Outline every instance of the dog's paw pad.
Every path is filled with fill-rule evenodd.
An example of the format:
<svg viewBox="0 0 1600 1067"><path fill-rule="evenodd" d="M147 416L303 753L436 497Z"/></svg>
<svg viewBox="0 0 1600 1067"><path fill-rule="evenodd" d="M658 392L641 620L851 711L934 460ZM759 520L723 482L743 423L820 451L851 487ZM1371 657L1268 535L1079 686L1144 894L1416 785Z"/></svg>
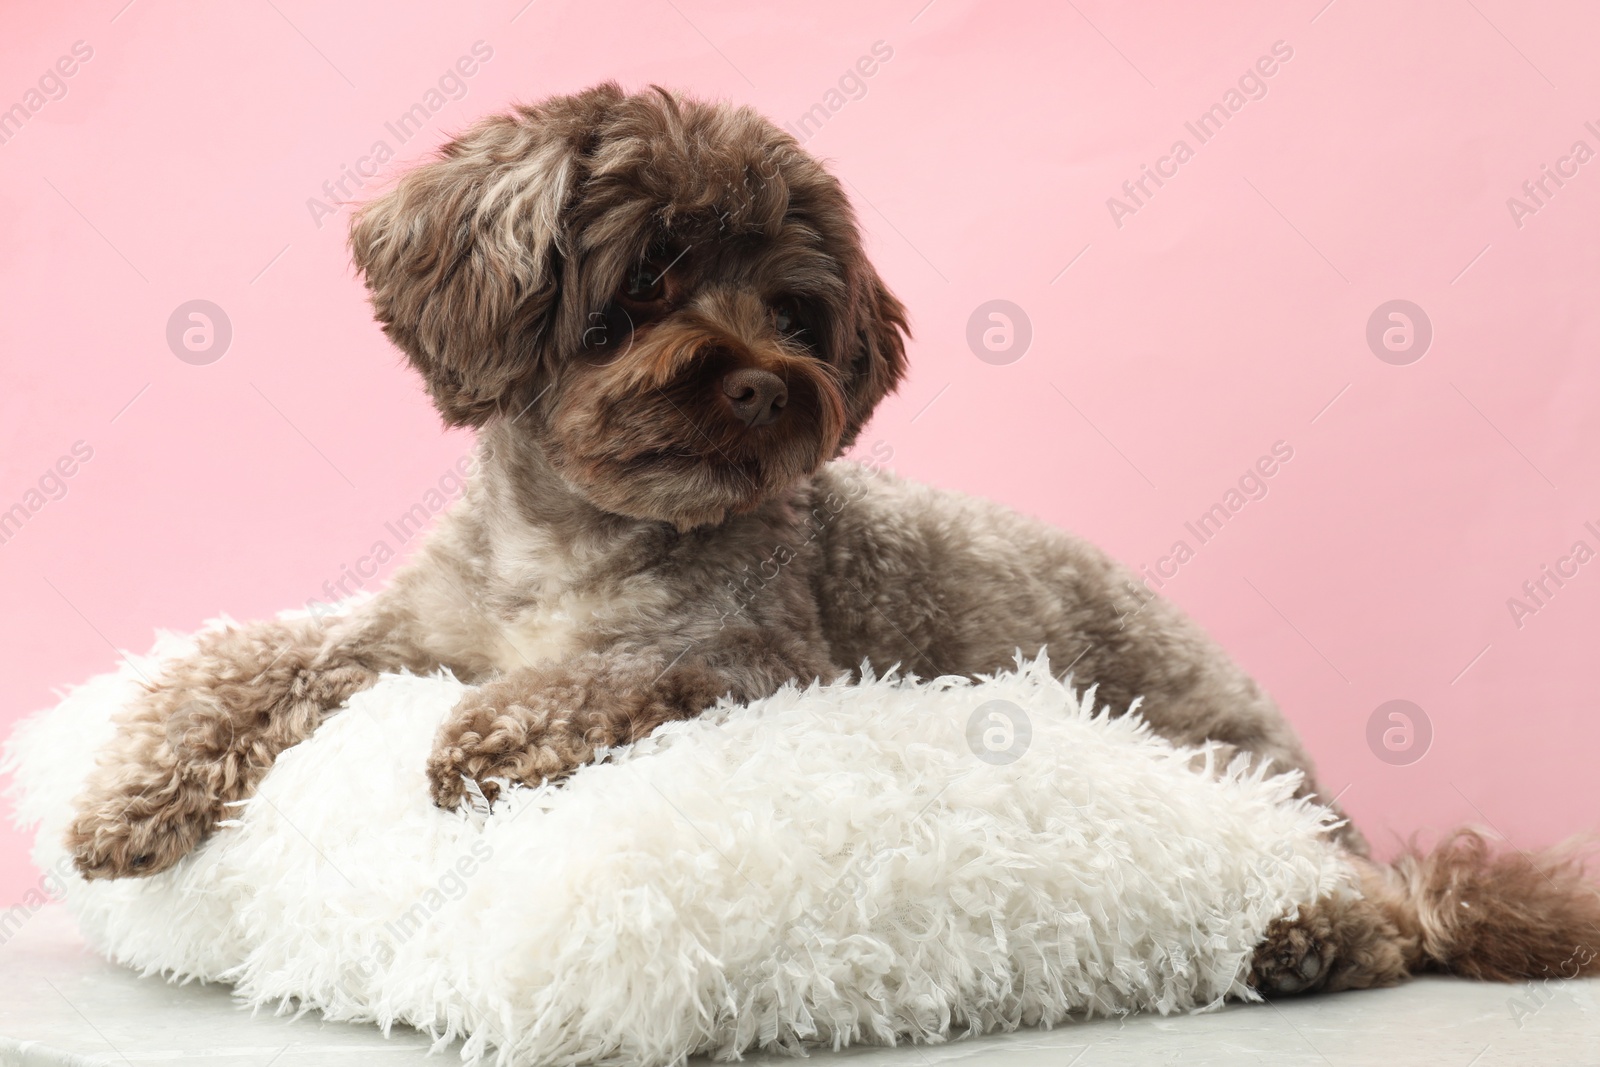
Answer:
<svg viewBox="0 0 1600 1067"><path fill-rule="evenodd" d="M1270 927L1266 938L1255 952L1249 983L1260 992L1270 995L1290 995L1314 990L1323 983L1332 962L1332 948L1301 927L1280 920Z"/></svg>
<svg viewBox="0 0 1600 1067"><path fill-rule="evenodd" d="M1316 981L1322 974L1324 965L1319 949L1312 947L1295 966L1291 961L1281 961L1279 966L1273 969L1270 991L1280 994L1293 994L1303 992L1315 985Z"/></svg>

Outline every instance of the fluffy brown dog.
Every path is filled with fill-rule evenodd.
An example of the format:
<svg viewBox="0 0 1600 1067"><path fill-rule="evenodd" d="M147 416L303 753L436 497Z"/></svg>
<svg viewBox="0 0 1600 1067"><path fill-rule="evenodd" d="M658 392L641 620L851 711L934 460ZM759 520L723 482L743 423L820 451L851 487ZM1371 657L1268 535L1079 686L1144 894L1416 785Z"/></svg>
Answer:
<svg viewBox="0 0 1600 1067"><path fill-rule="evenodd" d="M87 877L148 875L177 863L260 778L276 756L383 671L449 669L477 686L443 724L427 770L437 804L456 806L469 779L493 799L497 783L561 779L605 747L636 741L664 722L694 716L720 698L759 699L790 679L830 678L866 661L883 670L899 662L923 675L989 673L1042 646L1117 710L1139 697L1154 729L1181 743L1221 741L1305 774L1305 793L1318 793L1309 760L1273 703L1193 624L1091 545L1002 509L833 460L904 373L905 312L864 256L856 223L839 183L785 134L751 111L607 85L481 122L358 214L351 243L384 330L415 365L447 423L479 429L478 465L465 496L385 590L342 619L260 623L210 635L133 709L81 802L69 845ZM1566 962L1600 909L1577 870L1554 859L1493 858L1471 837L1390 870L1367 863L1359 834L1342 833L1365 878L1365 894L1332 897L1275 926L1257 958L1256 983L1274 992L1381 984L1426 964L1500 977L1535 975Z"/></svg>

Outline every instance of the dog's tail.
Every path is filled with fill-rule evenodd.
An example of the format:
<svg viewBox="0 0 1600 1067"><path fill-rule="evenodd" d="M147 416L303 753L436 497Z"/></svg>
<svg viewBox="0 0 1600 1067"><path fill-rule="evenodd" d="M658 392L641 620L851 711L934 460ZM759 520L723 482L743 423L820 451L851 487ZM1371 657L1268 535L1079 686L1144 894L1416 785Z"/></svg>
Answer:
<svg viewBox="0 0 1600 1067"><path fill-rule="evenodd" d="M1504 981L1600 974L1600 887L1587 876L1584 860L1592 847L1573 843L1532 854L1494 846L1478 831L1460 829L1427 851L1413 844L1394 863L1364 870L1367 895L1378 897L1408 943L1409 971L1442 971L1469 978Z"/></svg>

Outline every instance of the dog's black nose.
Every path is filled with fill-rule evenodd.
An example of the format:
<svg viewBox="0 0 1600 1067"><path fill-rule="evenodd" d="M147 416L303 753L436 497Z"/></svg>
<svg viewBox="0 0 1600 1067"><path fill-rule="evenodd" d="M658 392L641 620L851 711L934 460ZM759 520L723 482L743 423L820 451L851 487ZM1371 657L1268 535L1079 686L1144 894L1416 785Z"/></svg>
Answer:
<svg viewBox="0 0 1600 1067"><path fill-rule="evenodd" d="M722 388L736 417L748 427L768 425L778 419L787 401L787 388L779 377L767 371L751 368L743 368L730 373L722 379Z"/></svg>

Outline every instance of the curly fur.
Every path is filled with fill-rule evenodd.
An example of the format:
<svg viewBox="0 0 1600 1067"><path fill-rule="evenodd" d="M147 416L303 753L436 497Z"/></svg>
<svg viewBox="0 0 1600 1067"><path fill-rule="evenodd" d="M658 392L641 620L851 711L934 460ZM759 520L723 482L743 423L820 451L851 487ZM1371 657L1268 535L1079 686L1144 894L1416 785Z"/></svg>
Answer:
<svg viewBox="0 0 1600 1067"><path fill-rule="evenodd" d="M1178 743L1222 742L1301 775L1301 795L1322 797L1308 756L1272 701L1193 623L1091 544L993 505L904 482L884 472L834 460L904 373L905 312L868 261L841 184L784 133L750 110L607 85L483 120L358 213L350 239L379 323L417 369L447 423L478 428L477 469L464 496L381 594L329 625L256 623L211 639L129 710L121 736L82 798L68 843L88 877L142 876L172 866L212 829L227 803L248 795L274 758L383 671L447 669L479 686L442 725L426 770L437 803L459 804L468 780L559 781L605 747L637 740L666 722L694 717L721 696L757 700L790 680L829 679L859 665L905 665L926 676L984 674L1007 666L1017 649L1047 651L1119 709L1140 698L1152 728ZM1375 984L1397 977L1406 937L1420 936L1425 960L1470 974L1523 975L1573 938L1572 927L1593 914L1585 884L1536 859L1525 869L1459 843L1435 857L1402 863L1385 906L1336 899L1289 920L1263 951L1261 980L1273 988ZM1486 915L1480 927L1440 910L1465 885ZM1502 942L1543 925L1545 937L1519 959ZM1367 848L1348 825L1339 838L1356 858Z"/></svg>
<svg viewBox="0 0 1600 1067"><path fill-rule="evenodd" d="M1386 874L1385 886L1372 895L1386 895L1418 945L1415 964L1473 978L1503 981L1600 973L1600 890L1585 871L1594 842L1577 841L1535 854L1495 846L1478 831L1462 830L1451 834L1429 851L1413 844Z"/></svg>

